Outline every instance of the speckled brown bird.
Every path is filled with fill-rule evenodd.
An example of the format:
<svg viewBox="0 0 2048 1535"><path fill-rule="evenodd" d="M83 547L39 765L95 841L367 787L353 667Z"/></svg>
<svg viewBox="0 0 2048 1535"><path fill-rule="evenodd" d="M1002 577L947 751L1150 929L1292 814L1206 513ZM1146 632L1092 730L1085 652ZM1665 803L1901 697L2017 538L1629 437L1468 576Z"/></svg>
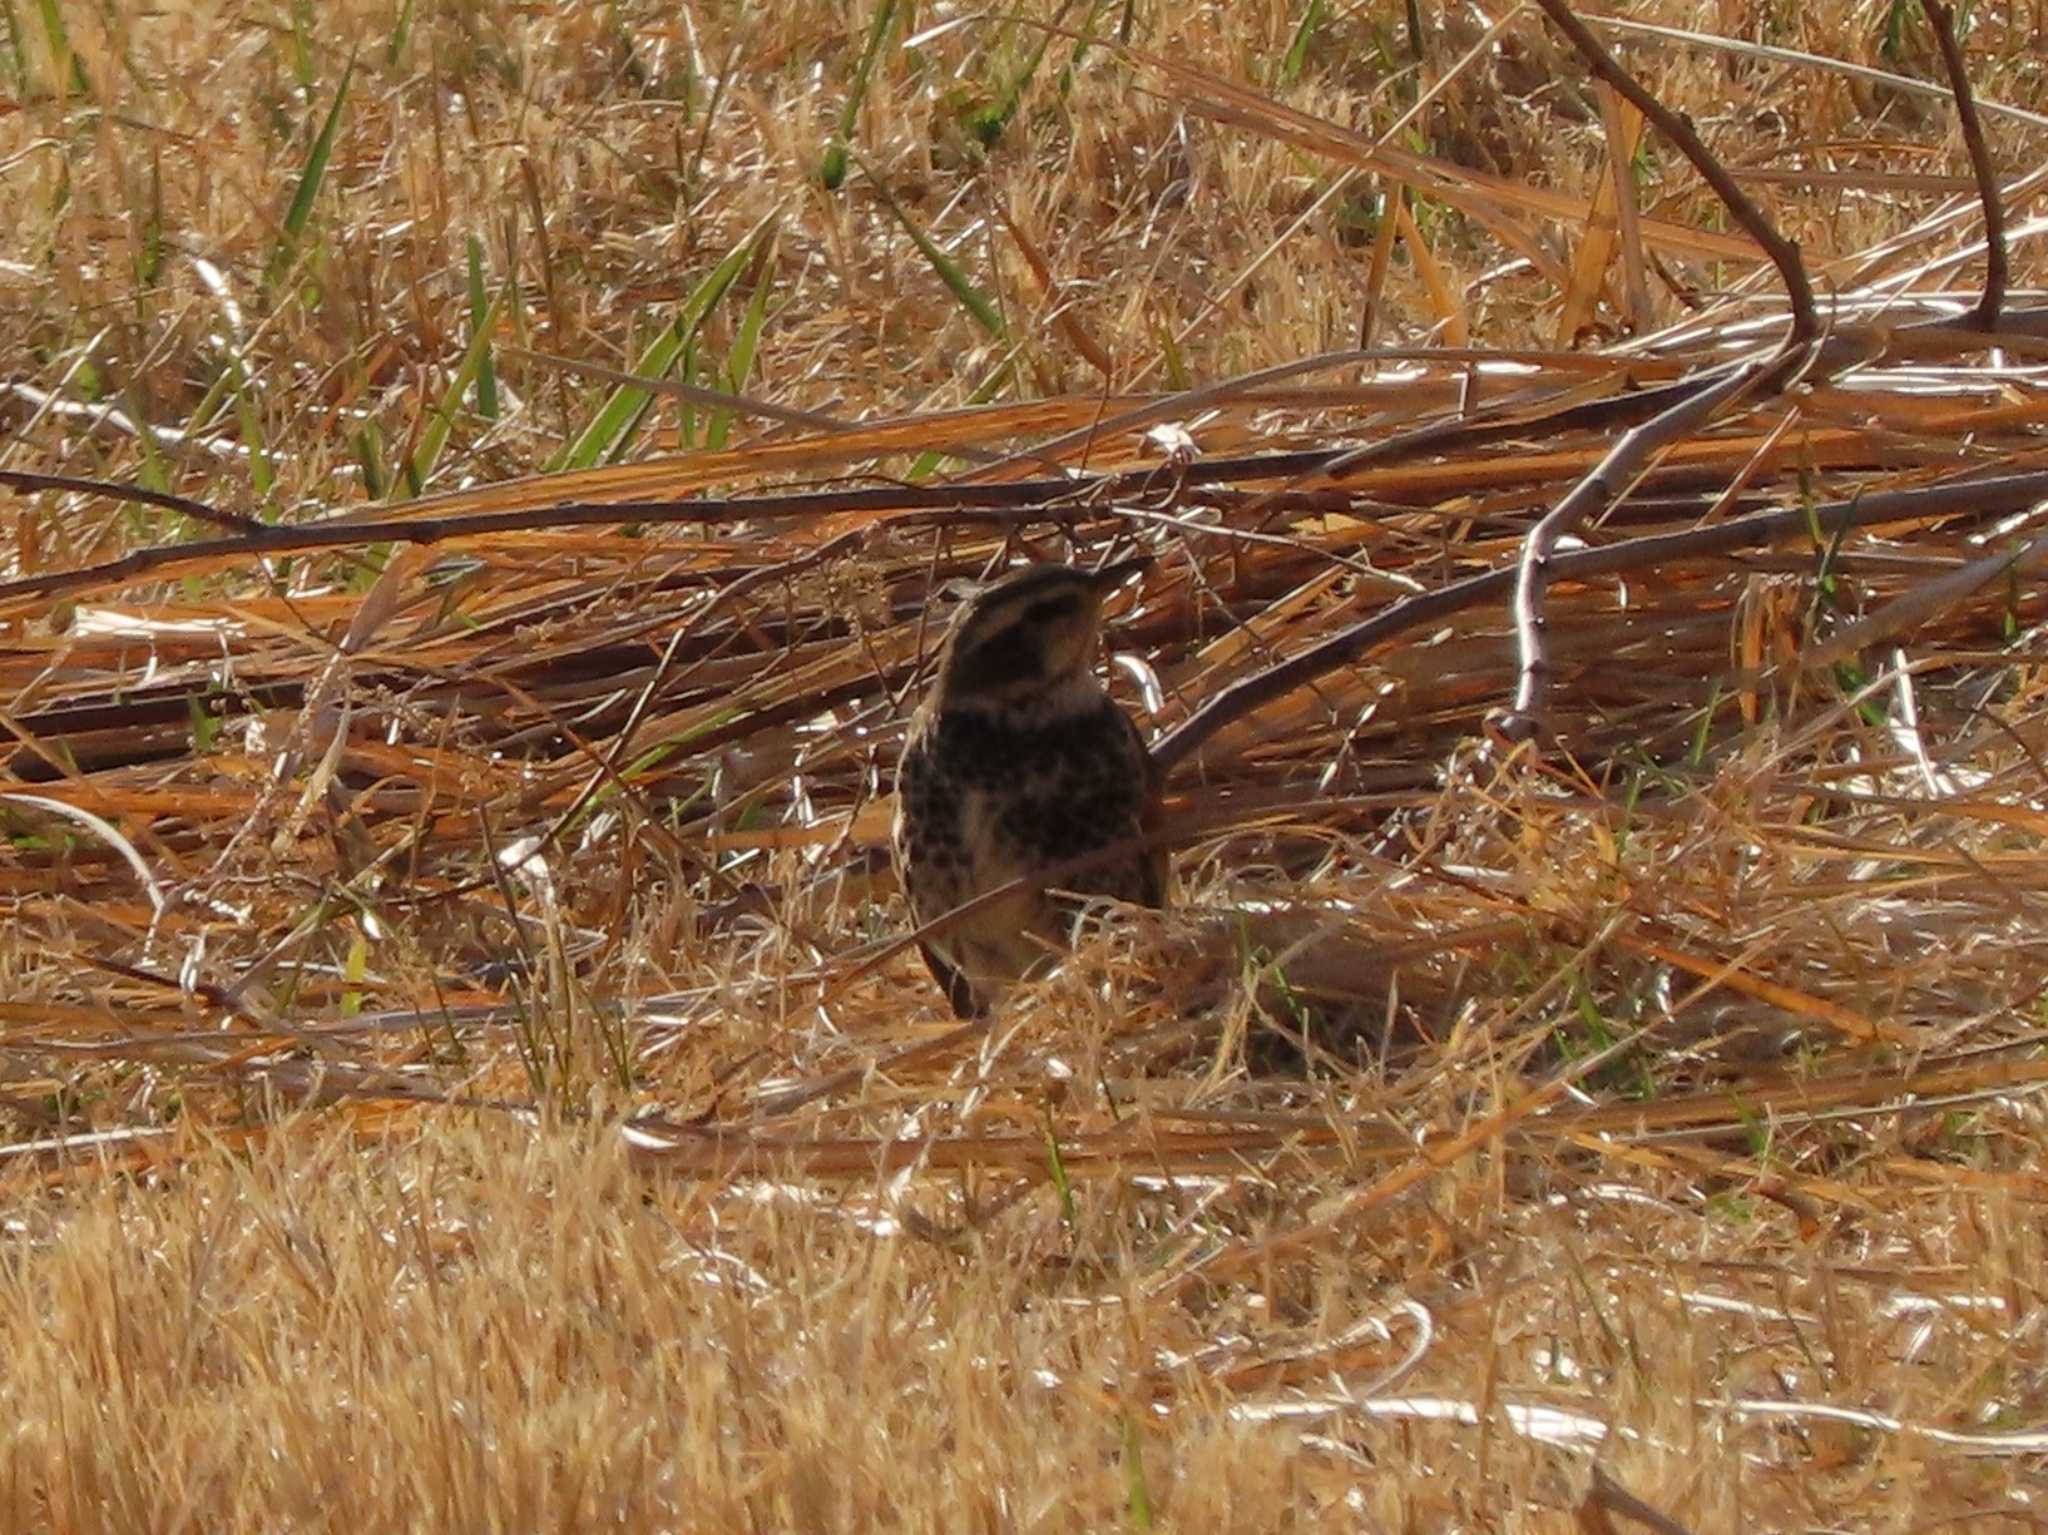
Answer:
<svg viewBox="0 0 2048 1535"><path fill-rule="evenodd" d="M932 689L915 713L898 771L893 850L913 920L920 927L981 894L1021 876L1038 876L1097 849L1148 835L1157 824L1159 781L1139 731L1094 674L1103 598L1151 562L1142 558L1090 571L1051 563L1024 567L979 590L966 601L944 640ZM920 945L927 964L958 1016L980 1015L1062 937L1061 903L1044 889L1026 890L969 914ZM1117 853L1051 877L1058 890L1158 907L1166 900L1167 856L1156 844Z"/></svg>

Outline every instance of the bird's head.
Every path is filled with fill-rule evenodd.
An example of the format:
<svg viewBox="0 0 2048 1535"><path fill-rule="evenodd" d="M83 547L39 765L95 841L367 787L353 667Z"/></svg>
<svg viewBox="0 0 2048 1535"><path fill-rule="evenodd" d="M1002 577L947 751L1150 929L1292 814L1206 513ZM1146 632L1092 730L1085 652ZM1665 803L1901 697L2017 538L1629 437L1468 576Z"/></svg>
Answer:
<svg viewBox="0 0 2048 1535"><path fill-rule="evenodd" d="M1035 564L1016 570L972 593L955 619L942 651L937 686L942 705L977 702L1016 707L1053 704L1077 682L1092 687L1091 670L1100 627L1102 601L1109 593L1151 564L1149 557L1118 562L1094 571L1059 564Z"/></svg>

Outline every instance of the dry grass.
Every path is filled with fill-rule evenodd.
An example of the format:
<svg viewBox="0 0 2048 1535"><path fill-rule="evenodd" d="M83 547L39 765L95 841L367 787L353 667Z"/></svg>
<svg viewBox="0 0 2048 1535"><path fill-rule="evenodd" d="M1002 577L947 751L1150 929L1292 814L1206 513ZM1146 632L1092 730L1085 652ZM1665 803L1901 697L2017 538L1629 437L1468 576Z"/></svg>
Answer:
<svg viewBox="0 0 2048 1535"><path fill-rule="evenodd" d="M2048 1412L2041 1319L2045 687L2039 550L1988 580L1957 574L2035 528L2029 480L1997 518L1946 511L1557 583L1551 605L1557 746L1541 764L1481 749L1482 717L1514 689L1515 641L1497 596L1412 632L1207 738L1172 780L1179 909L1112 915L984 1034L959 1034L909 955L877 847L899 727L951 575L1140 542L1163 555L1112 636L1159 684L1153 728L1408 594L1510 566L1533 520L1601 457L1621 423L1552 424L1294 480L1230 458L1381 440L1481 411L1618 397L1768 340L1784 306L1746 239L1667 144L1636 152L1641 225L1588 233L1618 118L1536 15L1318 6L1136 7L1126 51L1000 20L898 16L876 58L838 190L818 178L875 12L727 6L1 4L0 468L134 483L307 534L263 560L185 512L49 491L1 508L0 1169L12 1211L0 1269L0 1528L744 1528L1981 1529L2038 1527ZM1802 248L1863 366L1730 412L1623 498L1594 542L2042 465L2039 335L1893 334L1974 298L1980 215L1947 99L1800 58L1606 35ZM1919 13L1835 3L1757 11L1659 2L1636 18L1939 82ZM1968 59L2008 181L2042 159L2042 16L1979 10ZM1050 461L1157 474L1062 506L971 512L927 485L1046 477ZM549 358L674 378L841 421L779 424L669 394L636 419L605 378ZM2010 199L2016 309L2041 303L2032 182ZM1366 326L1390 355L1245 378L1357 343ZM1193 435L1186 465L1137 435L1137 410ZM1418 190L1408 227L1381 239L1389 177Z"/></svg>

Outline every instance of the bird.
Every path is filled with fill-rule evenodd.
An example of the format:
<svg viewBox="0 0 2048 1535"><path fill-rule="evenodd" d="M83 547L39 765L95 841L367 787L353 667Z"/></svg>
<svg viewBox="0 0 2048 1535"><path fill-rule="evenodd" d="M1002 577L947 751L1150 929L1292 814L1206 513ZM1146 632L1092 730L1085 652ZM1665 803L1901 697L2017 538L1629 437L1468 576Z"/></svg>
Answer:
<svg viewBox="0 0 2048 1535"><path fill-rule="evenodd" d="M1156 908L1166 905L1168 856L1156 840L1162 783L1137 726L1094 673L1103 599L1152 563L1140 557L1092 570L1050 562L1022 566L970 594L956 615L940 648L935 678L913 716L898 767L892 851L912 919L919 929L978 896L1023 876L1040 877L1057 890ZM1070 904L1044 889L1028 887L963 916L919 944L926 966L960 1019L977 1019L1057 945Z"/></svg>

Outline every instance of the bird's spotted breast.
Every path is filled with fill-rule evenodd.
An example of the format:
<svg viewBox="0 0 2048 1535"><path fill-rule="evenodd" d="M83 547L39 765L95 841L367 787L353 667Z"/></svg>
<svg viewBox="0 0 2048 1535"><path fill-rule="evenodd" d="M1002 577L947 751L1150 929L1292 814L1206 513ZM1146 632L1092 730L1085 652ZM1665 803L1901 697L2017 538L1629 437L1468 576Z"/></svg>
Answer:
<svg viewBox="0 0 2048 1535"><path fill-rule="evenodd" d="M925 741L928 777L957 791L946 804L912 804L910 815L955 827L972 864L977 888L1074 857L1138 833L1148 779L1141 741L1113 701L1104 695L1096 708L1070 716L1020 723L972 710L948 710L936 716ZM1059 883L1084 894L1124 895L1127 883L1117 860L1072 872ZM928 786L912 792L929 796Z"/></svg>

